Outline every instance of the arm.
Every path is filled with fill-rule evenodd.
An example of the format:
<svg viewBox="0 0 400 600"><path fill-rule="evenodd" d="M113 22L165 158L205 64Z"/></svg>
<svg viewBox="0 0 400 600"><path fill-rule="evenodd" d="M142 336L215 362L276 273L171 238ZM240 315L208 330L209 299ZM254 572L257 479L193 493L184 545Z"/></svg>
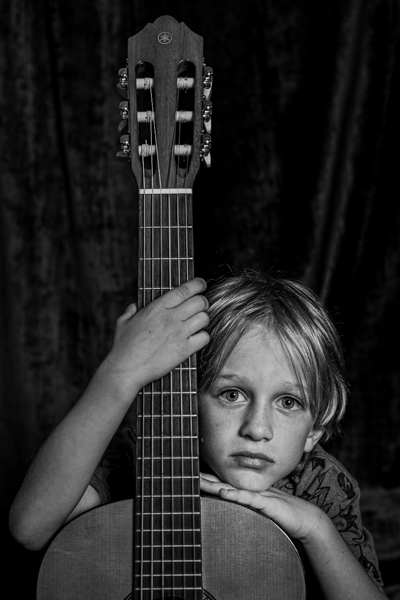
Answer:
<svg viewBox="0 0 400 600"><path fill-rule="evenodd" d="M302 543L310 563L327 600L381 600L386 597L370 578L351 551L330 519L320 508L306 501L273 488L261 493L235 489L228 485L219 481L213 476L207 474L201 477L201 488L204 492L220 495L223 499L237 502L259 510L272 519L285 530L288 535Z"/></svg>
<svg viewBox="0 0 400 600"><path fill-rule="evenodd" d="M99 503L98 495L89 485L91 477L112 437L134 399L142 387L166 374L208 342L208 335L202 330L208 322L206 298L198 295L206 288L204 280L194 279L165 294L138 312L132 304L118 320L112 349L97 370L83 395L52 433L38 452L12 505L9 519L11 534L26 548L34 550L41 549L68 519Z"/></svg>

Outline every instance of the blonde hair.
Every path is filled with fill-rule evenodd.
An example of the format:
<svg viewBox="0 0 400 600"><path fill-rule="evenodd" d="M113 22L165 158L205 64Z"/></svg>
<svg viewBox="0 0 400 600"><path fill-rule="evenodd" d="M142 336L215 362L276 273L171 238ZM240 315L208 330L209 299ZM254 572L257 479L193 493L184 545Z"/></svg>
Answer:
<svg viewBox="0 0 400 600"><path fill-rule="evenodd" d="M209 390L240 338L255 326L261 324L278 338L287 355L314 420L314 427L325 429L321 440L326 440L340 431L339 423L344 414L347 397L347 388L343 374L344 366L343 352L337 331L327 311L314 292L298 281L274 276L247 269L242 273L215 281L206 294L210 304L209 312L210 322L207 330L210 335L210 342L199 354L198 366L199 372L199 395Z"/></svg>

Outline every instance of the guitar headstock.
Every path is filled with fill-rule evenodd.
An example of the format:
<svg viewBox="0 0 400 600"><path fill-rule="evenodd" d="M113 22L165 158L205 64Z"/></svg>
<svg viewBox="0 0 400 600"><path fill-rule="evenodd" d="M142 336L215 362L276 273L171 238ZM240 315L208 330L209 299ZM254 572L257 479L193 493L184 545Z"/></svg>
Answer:
<svg viewBox="0 0 400 600"><path fill-rule="evenodd" d="M171 16L161 16L153 24L149 23L143 30L128 40L128 62L126 68L120 69L118 89L126 98L120 105L122 119L119 129L121 133L121 150L116 157L129 162L140 189L191 189L201 161L210 167L211 127L211 97L213 71L203 63L203 38L193 32L183 23L179 23Z"/></svg>

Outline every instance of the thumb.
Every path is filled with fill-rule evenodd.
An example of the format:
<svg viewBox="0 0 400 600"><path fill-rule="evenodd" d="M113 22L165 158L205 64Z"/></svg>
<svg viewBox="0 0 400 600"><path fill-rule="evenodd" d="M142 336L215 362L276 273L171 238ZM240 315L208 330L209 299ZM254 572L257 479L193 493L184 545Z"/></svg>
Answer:
<svg viewBox="0 0 400 600"><path fill-rule="evenodd" d="M131 303L133 304L129 304L129 305L121 316L120 319L123 320L127 320L136 314L138 309L137 308L137 304L135 303Z"/></svg>

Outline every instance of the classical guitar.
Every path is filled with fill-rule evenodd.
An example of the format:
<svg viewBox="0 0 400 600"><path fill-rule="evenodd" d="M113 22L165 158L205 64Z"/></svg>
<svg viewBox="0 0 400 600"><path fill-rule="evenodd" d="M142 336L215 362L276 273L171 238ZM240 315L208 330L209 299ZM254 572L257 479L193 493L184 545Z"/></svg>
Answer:
<svg viewBox="0 0 400 600"><path fill-rule="evenodd" d="M137 399L137 441L135 499L106 505L87 512L70 522L53 540L43 560L38 581L38 600L114 599L171 600L197 600L208 598L219 600L300 600L306 596L303 567L296 546L278 526L259 512L212 497L200 497L195 355L168 375L144 388ZM139 188L139 274L138 305L142 307L166 291L193 277L192 187L201 162L210 166L212 69L203 64L203 40L182 23L164 15L128 41L128 66L120 70L119 90L127 98L121 102L121 150L117 155L130 164Z"/></svg>

